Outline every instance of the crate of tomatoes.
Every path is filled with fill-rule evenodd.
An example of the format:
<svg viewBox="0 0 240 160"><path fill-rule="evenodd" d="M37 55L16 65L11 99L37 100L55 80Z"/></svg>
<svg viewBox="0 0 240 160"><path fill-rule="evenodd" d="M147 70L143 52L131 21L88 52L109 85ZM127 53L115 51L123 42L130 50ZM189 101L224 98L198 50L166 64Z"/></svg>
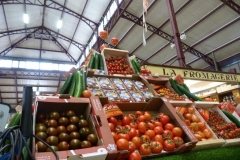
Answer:
<svg viewBox="0 0 240 160"><path fill-rule="evenodd" d="M83 157L83 159L88 158L101 160L110 159L114 159L119 154L115 149L114 140L110 138L111 134L110 130L105 128L109 126L106 119L102 118L103 112L102 110L97 110L96 103L92 104L91 99L87 98L75 98L63 99L58 97L48 96L37 96L36 99L36 105L34 113L34 124L33 122L34 133L36 137L33 141L35 160L50 159L56 159L54 154L52 150L56 152L60 159L78 159L79 155Z"/></svg>
<svg viewBox="0 0 240 160"><path fill-rule="evenodd" d="M133 68L131 62L130 64L129 56L129 52L125 50L121 50L106 48L104 48L101 53L103 57L105 72L106 74L111 75L121 75L125 76L134 74Z"/></svg>
<svg viewBox="0 0 240 160"><path fill-rule="evenodd" d="M156 157L172 154L187 152L191 150L196 146L197 140L193 134L177 115L172 105L164 98L156 97L147 102L147 103L144 107L138 106L130 103L128 104L109 104L102 101L111 132L118 150L119 151L119 155L118 159L130 159L133 157L145 157L143 158L158 156ZM113 110L112 113L108 110ZM113 114L118 113L115 115Z"/></svg>

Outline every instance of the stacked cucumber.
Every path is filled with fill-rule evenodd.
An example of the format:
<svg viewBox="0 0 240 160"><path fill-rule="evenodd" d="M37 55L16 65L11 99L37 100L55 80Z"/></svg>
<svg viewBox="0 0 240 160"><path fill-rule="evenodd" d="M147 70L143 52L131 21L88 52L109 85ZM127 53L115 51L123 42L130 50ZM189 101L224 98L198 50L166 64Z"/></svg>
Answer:
<svg viewBox="0 0 240 160"><path fill-rule="evenodd" d="M190 91L186 84L182 83L184 84L178 84L178 83L177 81L172 79L173 78L169 78L169 81L172 87L175 91L177 93L180 95L181 95L185 94L188 98L193 100L196 101L203 101L203 99L202 99L190 92Z"/></svg>
<svg viewBox="0 0 240 160"><path fill-rule="evenodd" d="M134 59L132 59L131 62L133 69L135 74L139 74L141 69L140 64Z"/></svg>
<svg viewBox="0 0 240 160"><path fill-rule="evenodd" d="M104 70L104 63L103 58L101 54L97 52L93 53L95 54L91 54L90 60L88 64L88 68L91 69L95 69Z"/></svg>
<svg viewBox="0 0 240 160"><path fill-rule="evenodd" d="M59 94L69 94L74 97L80 97L82 96L82 92L87 89L86 78L86 69L85 66L82 70L78 70L74 73L70 73L65 82L63 86L59 92Z"/></svg>

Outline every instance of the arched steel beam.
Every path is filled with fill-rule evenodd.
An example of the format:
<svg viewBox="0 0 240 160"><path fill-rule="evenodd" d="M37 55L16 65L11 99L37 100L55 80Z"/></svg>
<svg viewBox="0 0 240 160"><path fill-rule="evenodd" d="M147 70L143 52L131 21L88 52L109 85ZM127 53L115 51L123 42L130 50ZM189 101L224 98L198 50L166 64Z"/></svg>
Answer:
<svg viewBox="0 0 240 160"><path fill-rule="evenodd" d="M239 14L240 14L240 6L231 0L219 0L221 1L231 8L233 10Z"/></svg>
<svg viewBox="0 0 240 160"><path fill-rule="evenodd" d="M26 0L26 5L33 5L37 6L44 7L60 11L63 11L64 9L64 13L69 14L79 19L82 18L83 21L93 30L97 27L97 23L85 17L70 9L65 7L64 6L60 4L55 1L51 0L46 0L46 5L45 5L41 2L39 0L32 2L28 0L27 2ZM15 5L22 4L20 5L24 4L24 2L17 0L9 0L7 1L3 1L2 5L8 5L15 4Z"/></svg>

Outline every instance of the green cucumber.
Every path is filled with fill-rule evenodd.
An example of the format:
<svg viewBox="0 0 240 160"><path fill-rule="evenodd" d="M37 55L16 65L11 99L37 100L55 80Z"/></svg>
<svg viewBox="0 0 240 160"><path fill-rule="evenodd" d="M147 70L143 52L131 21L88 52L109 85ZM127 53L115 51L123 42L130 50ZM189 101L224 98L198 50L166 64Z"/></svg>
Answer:
<svg viewBox="0 0 240 160"><path fill-rule="evenodd" d="M139 63L138 63L134 58L133 61L138 71L139 73L141 69L141 68Z"/></svg>
<svg viewBox="0 0 240 160"><path fill-rule="evenodd" d="M70 73L67 78L67 79L64 84L60 91L59 90L59 94L66 94L71 85L71 82L73 78L73 74L71 73Z"/></svg>
<svg viewBox="0 0 240 160"><path fill-rule="evenodd" d="M190 92L190 90L186 84L184 83L182 84L184 88Z"/></svg>
<svg viewBox="0 0 240 160"><path fill-rule="evenodd" d="M172 87L175 91L176 93L182 96L184 94L177 88L176 84L172 78L169 78L169 81Z"/></svg>
<svg viewBox="0 0 240 160"><path fill-rule="evenodd" d="M76 73L74 73L73 78L70 89L69 93L72 97L74 94L74 93L76 82Z"/></svg>
<svg viewBox="0 0 240 160"><path fill-rule="evenodd" d="M76 77L75 81L76 79L75 86L74 97L81 97L83 89L82 84L83 77L81 72L79 71L76 72L76 76L75 79Z"/></svg>
<svg viewBox="0 0 240 160"><path fill-rule="evenodd" d="M134 60L132 58L131 63L135 74L139 74L139 71L138 71L136 66L135 65Z"/></svg>
<svg viewBox="0 0 240 160"><path fill-rule="evenodd" d="M11 121L9 123L7 127L8 128L15 126L20 124L21 117L21 113L16 113L13 117Z"/></svg>
<svg viewBox="0 0 240 160"><path fill-rule="evenodd" d="M92 68L97 69L98 69L99 63L99 58L98 53L95 53L94 62L94 67Z"/></svg>
<svg viewBox="0 0 240 160"><path fill-rule="evenodd" d="M237 118L232 115L232 114L225 110L222 110L223 113L234 123L235 123L238 128L240 128L240 123Z"/></svg>
<svg viewBox="0 0 240 160"><path fill-rule="evenodd" d="M98 54L99 58L99 68L97 69L104 70L104 63L103 58L101 54Z"/></svg>
<svg viewBox="0 0 240 160"><path fill-rule="evenodd" d="M83 90L82 88L83 91L87 89L87 85L86 80L87 76L86 78L86 70L85 66L82 70L82 84Z"/></svg>
<svg viewBox="0 0 240 160"><path fill-rule="evenodd" d="M179 91L183 93L189 98L191 98L196 101L202 101L204 100L200 98L188 91L182 86L178 84L176 86L178 87Z"/></svg>
<svg viewBox="0 0 240 160"><path fill-rule="evenodd" d="M91 69L93 69L94 55L95 54L91 54L90 60L88 64L88 68Z"/></svg>

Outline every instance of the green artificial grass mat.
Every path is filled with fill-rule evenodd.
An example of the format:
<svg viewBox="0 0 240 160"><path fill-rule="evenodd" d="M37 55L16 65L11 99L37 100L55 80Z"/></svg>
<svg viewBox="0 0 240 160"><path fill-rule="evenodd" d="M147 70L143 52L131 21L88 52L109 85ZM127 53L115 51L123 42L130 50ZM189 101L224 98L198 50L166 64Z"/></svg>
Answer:
<svg viewBox="0 0 240 160"><path fill-rule="evenodd" d="M170 155L159 157L149 158L145 158L143 159L152 160L240 160L240 144L239 146L222 148L218 148L205 150L197 151L193 151L185 153L183 153L175 155Z"/></svg>

